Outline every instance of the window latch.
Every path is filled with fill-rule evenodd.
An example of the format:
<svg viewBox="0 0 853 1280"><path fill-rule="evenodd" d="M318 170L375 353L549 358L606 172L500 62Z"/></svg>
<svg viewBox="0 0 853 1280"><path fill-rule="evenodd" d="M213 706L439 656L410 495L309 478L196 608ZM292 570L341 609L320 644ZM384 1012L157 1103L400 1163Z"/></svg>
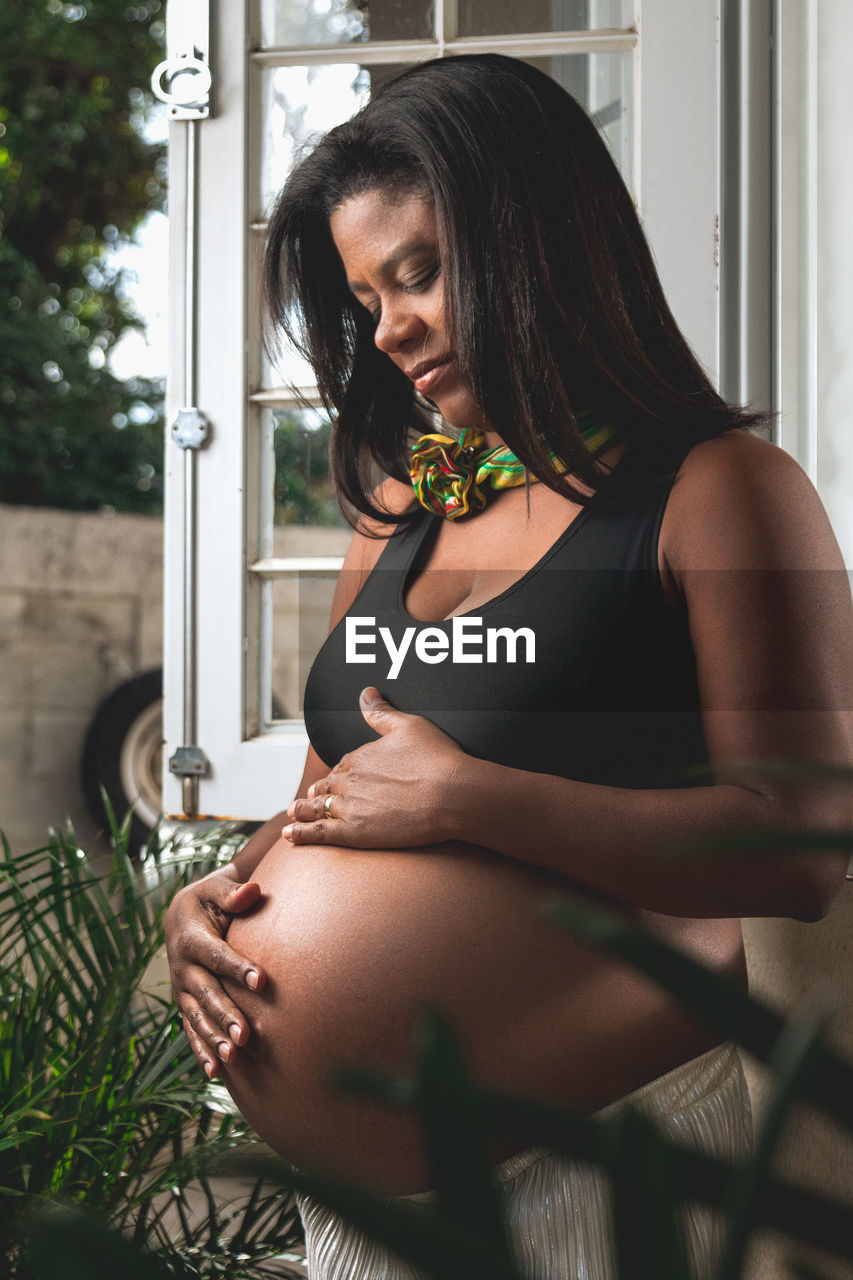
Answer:
<svg viewBox="0 0 853 1280"><path fill-rule="evenodd" d="M156 97L169 106L171 118L175 120L196 120L208 118L210 110L210 93L212 78L209 63L210 29L209 0L170 0L167 11L167 56L154 70L151 80L152 90Z"/></svg>

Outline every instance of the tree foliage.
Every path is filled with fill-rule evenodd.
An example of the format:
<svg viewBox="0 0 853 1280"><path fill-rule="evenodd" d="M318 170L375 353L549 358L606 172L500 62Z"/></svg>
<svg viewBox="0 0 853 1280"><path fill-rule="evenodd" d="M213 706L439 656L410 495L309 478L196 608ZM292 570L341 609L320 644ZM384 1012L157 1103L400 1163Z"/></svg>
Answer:
<svg viewBox="0 0 853 1280"><path fill-rule="evenodd" d="M276 524L319 524L341 526L345 523L336 502L330 476L329 451L331 424L327 419L317 420L320 415L296 411L279 410L274 415L274 428Z"/></svg>
<svg viewBox="0 0 853 1280"><path fill-rule="evenodd" d="M72 831L53 833L50 848L14 856L0 837L0 1275L6 1280L93 1278L110 1262L109 1276L152 1280L261 1280L271 1274L266 1264L294 1246L300 1234L292 1201L260 1177L238 1187L223 1185L212 1170L217 1156L255 1142L221 1090L203 1077L175 1018L171 995L151 965L163 943L163 921L168 900L178 888L231 858L241 838L223 831L165 844L134 865L127 856L130 813L120 829L108 810L114 847L110 868L99 874L79 849ZM96 1230L99 1225L122 1233L103 1244ZM85 1212L84 1219L68 1213L72 1205ZM62 1205L66 1212L41 1215ZM143 1257L130 1250L130 1237ZM58 1232L49 1240L50 1221Z"/></svg>
<svg viewBox="0 0 853 1280"><path fill-rule="evenodd" d="M162 385L142 377L122 382L109 369L108 353L126 329L143 327L127 300L122 273L110 264L110 251L131 240L144 217L164 204L165 148L146 140L141 131L152 101L148 86L151 71L162 56L164 4L156 0L129 7L125 0L90 0L76 5L54 0L20 0L0 7L0 501L90 510L108 505L127 512L159 508L162 492Z"/></svg>

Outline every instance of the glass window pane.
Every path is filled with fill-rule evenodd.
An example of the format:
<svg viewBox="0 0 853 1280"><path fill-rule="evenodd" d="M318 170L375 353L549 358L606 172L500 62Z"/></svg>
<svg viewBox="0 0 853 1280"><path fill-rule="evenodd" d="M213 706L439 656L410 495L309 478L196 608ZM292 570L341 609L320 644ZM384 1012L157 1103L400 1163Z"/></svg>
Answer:
<svg viewBox="0 0 853 1280"><path fill-rule="evenodd" d="M279 67L262 72L261 167L261 208L266 212L283 184L299 150L357 112L369 99L371 87L370 72L355 62L336 65L298 66Z"/></svg>
<svg viewBox="0 0 853 1280"><path fill-rule="evenodd" d="M458 34L463 36L625 28L634 22L634 0L458 0Z"/></svg>
<svg viewBox="0 0 853 1280"><path fill-rule="evenodd" d="M375 88L404 69L403 65L394 63L364 66L355 62L329 65L293 65L264 70L261 79L261 124L260 207L267 212L284 182L299 151L319 139L330 129L348 119L366 104Z"/></svg>
<svg viewBox="0 0 853 1280"><path fill-rule="evenodd" d="M557 81L581 103L588 112L602 135L629 189L633 192L633 60L631 52L560 55L552 57L524 59Z"/></svg>
<svg viewBox="0 0 853 1280"><path fill-rule="evenodd" d="M263 556L284 560L343 556L353 533L338 508L329 478L328 445L331 424L322 409L295 408L263 410L260 416L261 447L259 451ZM298 718L302 713L302 698L307 672L327 632L336 572L318 564L318 568L298 571L262 581L259 598L262 666L266 673L263 701L266 721Z"/></svg>
<svg viewBox="0 0 853 1280"><path fill-rule="evenodd" d="M265 70L261 78L261 154L259 204L264 214L268 213L300 150L357 112L369 100L372 90L404 68L400 63L383 64L366 67L355 62L337 65L291 66ZM261 386L265 388L284 386L311 386L314 373L292 348L284 348L274 362L262 357Z"/></svg>
<svg viewBox="0 0 853 1280"><path fill-rule="evenodd" d="M335 44L359 41L427 39L433 35L433 4L421 0L363 0L261 0L261 33L263 47L300 46Z"/></svg>
<svg viewBox="0 0 853 1280"><path fill-rule="evenodd" d="M304 690L309 670L327 635L337 574L326 570L307 571L269 583L273 624L272 688L271 719L277 721L300 718L303 714ZM287 557L306 555L317 556L321 554L343 556L350 536L342 531L313 529L310 538L294 537L300 531L289 528L278 532L276 540L276 552Z"/></svg>
<svg viewBox="0 0 853 1280"><path fill-rule="evenodd" d="M273 485L274 510L273 553L277 559L343 556L352 533L338 508L330 482L328 452L330 424L322 410L300 409L273 410L264 426L272 433L274 462ZM336 573L317 568L274 580L266 588L272 617L271 708L273 720L301 717L306 674L327 632Z"/></svg>
<svg viewBox="0 0 853 1280"><path fill-rule="evenodd" d="M396 63L369 67L348 63L337 65L279 67L262 73L261 207L267 212L284 182L298 151L353 114L368 102L372 89L404 68ZM595 118L626 178L630 181L630 124L632 113L632 56L631 52L563 55L528 59L572 92Z"/></svg>
<svg viewBox="0 0 853 1280"><path fill-rule="evenodd" d="M346 522L340 513L329 476L329 444L331 424L322 409L289 408L272 410L272 422L274 465L274 525L279 526L313 526L347 528Z"/></svg>
<svg viewBox="0 0 853 1280"><path fill-rule="evenodd" d="M328 421L319 410L265 408L260 415L261 516L263 555L277 558L342 556L352 534L336 507L328 477ZM285 67L263 71L262 196L266 209L282 184L298 149L361 108L378 82L402 68L388 63L371 67L351 64ZM259 592L263 718L267 723L300 717L307 671L325 637L335 582L335 573L320 569L266 580ZM630 187L632 172L632 54L627 52L543 57L529 60L572 92L593 116ZM263 360L262 386L310 385L311 371L291 352L274 363Z"/></svg>

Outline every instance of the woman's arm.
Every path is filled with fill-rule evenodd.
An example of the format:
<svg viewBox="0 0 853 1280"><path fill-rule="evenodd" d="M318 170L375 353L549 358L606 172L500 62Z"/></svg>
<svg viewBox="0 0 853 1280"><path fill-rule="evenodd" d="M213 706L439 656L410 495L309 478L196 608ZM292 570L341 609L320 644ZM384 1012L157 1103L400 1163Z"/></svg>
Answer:
<svg viewBox="0 0 853 1280"><path fill-rule="evenodd" d="M781 759L851 763L851 678L853 674L853 623L847 574L822 506L803 472L785 453L759 440L736 432L693 449L673 489L661 535L663 571L686 602L699 679L703 724L711 763ZM795 856L715 859L661 858L667 844L732 831L815 827L851 829L851 787L788 780L757 767L750 776L726 779L721 767L717 786L660 791L631 791L540 778L510 770L487 769L475 760L468 781L471 799L453 805L453 831L466 840L481 832L488 847L544 865L630 904L670 914L703 917L777 915L813 921L825 914L842 883L847 859L801 852Z"/></svg>
<svg viewBox="0 0 853 1280"><path fill-rule="evenodd" d="M365 714L382 738L356 751L311 790L314 796L291 806L291 839L368 846L458 838L550 869L632 906L687 916L782 915L811 920L824 914L843 879L844 861L838 857L797 856L675 861L660 852L672 843L719 832L820 826L850 830L851 788L785 780L769 771L726 779L720 768L716 786L641 791L582 783L506 767L466 756L442 733L420 717L406 716L381 701ZM816 493L795 463L780 450L752 437L736 433L695 447L679 474L667 508L661 539L663 577L686 601L698 670L705 734L712 765L734 760L813 759L849 764L851 757L851 676L853 672L853 625L848 584L841 557ZM331 822L316 821L326 792L335 792Z"/></svg>

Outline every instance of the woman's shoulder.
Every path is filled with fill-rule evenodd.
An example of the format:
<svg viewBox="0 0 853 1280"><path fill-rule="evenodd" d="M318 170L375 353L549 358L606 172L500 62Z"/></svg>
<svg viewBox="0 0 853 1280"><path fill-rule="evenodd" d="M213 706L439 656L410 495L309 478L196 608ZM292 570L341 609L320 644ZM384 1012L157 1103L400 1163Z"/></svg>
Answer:
<svg viewBox="0 0 853 1280"><path fill-rule="evenodd" d="M339 574L333 603L331 624L333 628L353 604L398 525L362 515L359 519ZM377 508L401 516L412 504L412 488L400 481L387 477L371 495Z"/></svg>
<svg viewBox="0 0 853 1280"><path fill-rule="evenodd" d="M414 492L411 484L389 476L383 479L371 495L372 503L382 511L397 516L401 515L413 506ZM369 533L379 533L384 537L392 534L397 525L390 525L363 515L359 522L359 530Z"/></svg>
<svg viewBox="0 0 853 1280"><path fill-rule="evenodd" d="M387 523L362 513L359 518L345 562L345 568L369 572L373 567L386 546L388 540L399 527L397 523ZM412 486L391 477L386 477L373 492L371 499L375 506L393 516L401 516L412 507L413 499Z"/></svg>
<svg viewBox="0 0 853 1280"><path fill-rule="evenodd" d="M809 478L793 457L771 442L745 430L735 429L690 448L676 474L661 528L661 556L673 571L686 568L753 569L842 568L841 556L822 503Z"/></svg>

